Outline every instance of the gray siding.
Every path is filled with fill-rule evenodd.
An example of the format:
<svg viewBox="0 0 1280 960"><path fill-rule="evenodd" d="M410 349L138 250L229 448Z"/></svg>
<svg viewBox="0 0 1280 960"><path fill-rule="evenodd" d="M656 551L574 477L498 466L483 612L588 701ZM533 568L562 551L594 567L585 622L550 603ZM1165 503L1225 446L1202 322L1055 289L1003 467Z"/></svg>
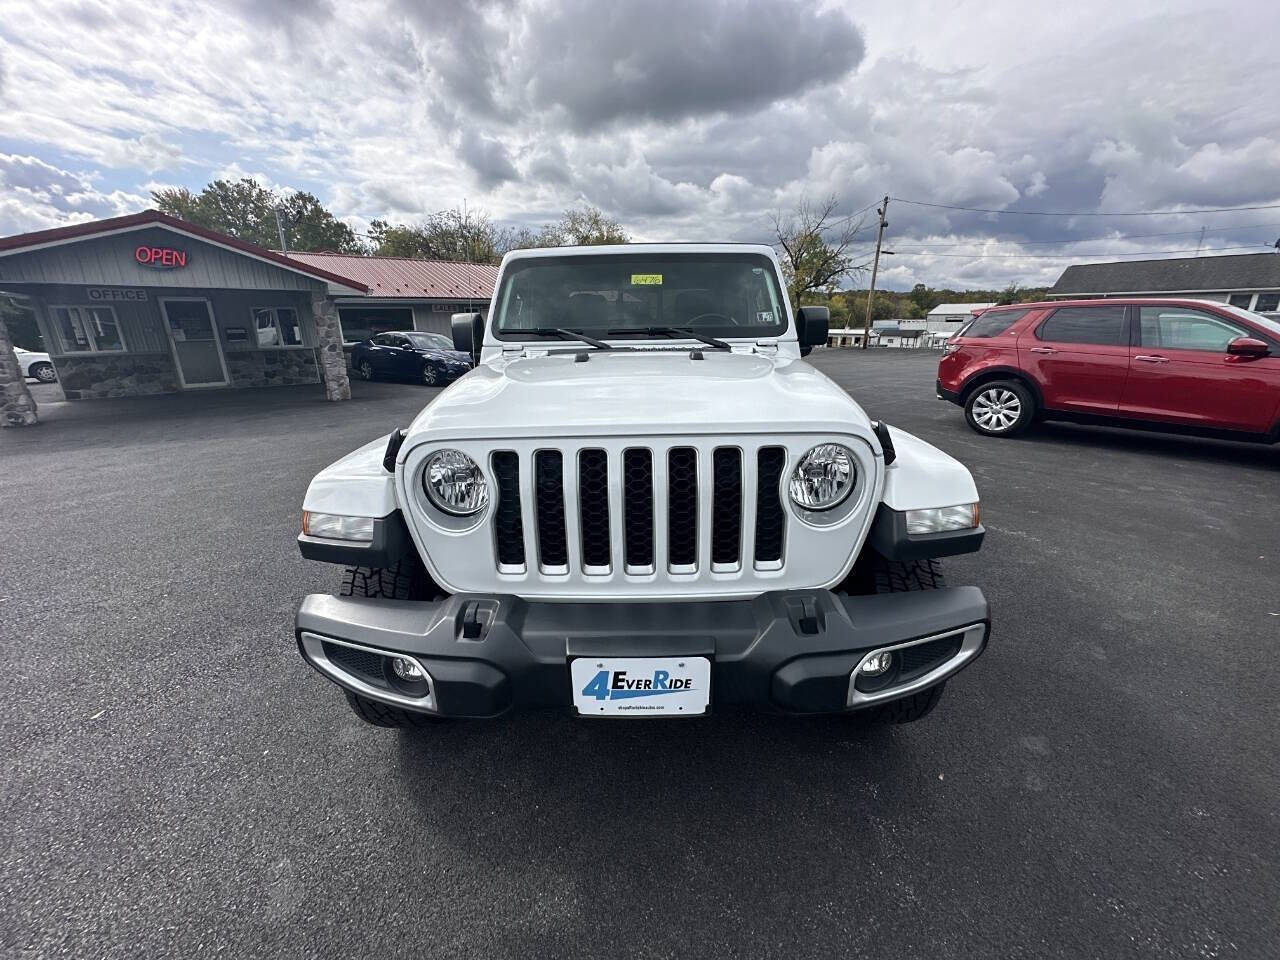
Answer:
<svg viewBox="0 0 1280 960"><path fill-rule="evenodd" d="M6 284L48 283L145 287L208 288L314 291L323 293L327 287L324 281L307 277L240 253L222 249L206 242L158 228L150 228L120 234L93 238L0 258L0 288ZM134 249L141 245L168 247L184 250L190 255L185 268L154 269L139 265L134 258Z"/></svg>
<svg viewBox="0 0 1280 960"><path fill-rule="evenodd" d="M55 306L111 306L120 324L127 353L171 353L171 348L161 312L161 299L185 297L208 300L211 304L224 354L259 351L256 343L253 310L260 307L287 306L297 310L301 321L303 343L301 348L274 348L279 349L310 349L316 346L316 332L309 293L278 291L205 290L180 288L147 291L148 300L140 302L115 302L108 304L89 301L85 286L56 285L40 288L43 296L31 297L45 342L52 356L66 355L49 309ZM229 327L245 327L249 339L242 341L228 341L225 330Z"/></svg>
<svg viewBox="0 0 1280 960"><path fill-rule="evenodd" d="M449 303L447 311L437 311L431 303L413 303L414 325L415 330L441 333L451 335L451 318L453 313L467 312L469 308L473 311L482 313L487 319L489 311L489 302L475 301L471 303Z"/></svg>

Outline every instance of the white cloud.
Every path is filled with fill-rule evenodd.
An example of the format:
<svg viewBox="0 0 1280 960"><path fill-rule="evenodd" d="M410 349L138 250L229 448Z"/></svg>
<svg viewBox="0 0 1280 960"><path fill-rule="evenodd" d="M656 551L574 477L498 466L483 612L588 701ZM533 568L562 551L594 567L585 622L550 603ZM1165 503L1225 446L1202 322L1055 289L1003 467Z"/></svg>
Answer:
<svg viewBox="0 0 1280 960"><path fill-rule="evenodd" d="M384 0L380 2L197 0L47 0L36 10L22 0L0 0L0 94L10 155L0 200L0 233L142 208L153 180L198 187L217 176L251 175L268 185L310 189L346 220L361 227L374 217L408 219L465 201L507 222L537 224L571 204L594 203L619 217L638 238L767 239L769 212L835 192L847 213L884 195L964 206L1042 210L1115 210L1280 203L1280 67L1270 46L1239 38L1275 36L1280 14L1272 0L1174 0L1151 7L1094 0L1029 9L1013 0L946 8L923 0L866 7L808 0L602 5L580 0ZM1066 262L1045 255L1193 247L1204 216L1112 221L986 215L893 203L889 241L901 251L881 273L889 285L1052 281ZM1123 233L1187 231L1187 237L1087 242L1116 226ZM1209 235L1209 246L1265 238L1260 232ZM1248 222L1242 216L1208 218L1210 228Z"/></svg>

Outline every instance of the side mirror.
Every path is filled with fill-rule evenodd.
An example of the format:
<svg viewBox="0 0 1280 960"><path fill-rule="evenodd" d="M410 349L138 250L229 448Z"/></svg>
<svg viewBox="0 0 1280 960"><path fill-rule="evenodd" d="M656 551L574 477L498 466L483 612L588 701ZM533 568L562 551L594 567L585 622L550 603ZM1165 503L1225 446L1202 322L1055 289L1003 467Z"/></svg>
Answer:
<svg viewBox="0 0 1280 960"><path fill-rule="evenodd" d="M796 313L797 332L802 356L808 355L814 346L826 344L828 337L830 314L829 308L822 306L805 306L799 308Z"/></svg>
<svg viewBox="0 0 1280 960"><path fill-rule="evenodd" d="M478 363L484 335L484 319L481 313L459 313L451 315L451 323L453 340L455 349L468 354L472 357L473 363Z"/></svg>
<svg viewBox="0 0 1280 960"><path fill-rule="evenodd" d="M1262 340L1251 337L1237 337L1229 342L1227 346L1227 354L1245 357L1260 357L1268 355L1270 351L1268 344Z"/></svg>

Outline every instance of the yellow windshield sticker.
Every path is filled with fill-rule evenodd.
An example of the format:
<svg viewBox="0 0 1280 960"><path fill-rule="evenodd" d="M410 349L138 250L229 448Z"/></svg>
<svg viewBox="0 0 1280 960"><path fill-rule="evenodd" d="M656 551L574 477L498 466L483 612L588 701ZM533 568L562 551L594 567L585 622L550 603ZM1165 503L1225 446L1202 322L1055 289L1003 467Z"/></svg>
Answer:
<svg viewBox="0 0 1280 960"><path fill-rule="evenodd" d="M631 285L662 285L663 277L661 274L633 274L631 277Z"/></svg>

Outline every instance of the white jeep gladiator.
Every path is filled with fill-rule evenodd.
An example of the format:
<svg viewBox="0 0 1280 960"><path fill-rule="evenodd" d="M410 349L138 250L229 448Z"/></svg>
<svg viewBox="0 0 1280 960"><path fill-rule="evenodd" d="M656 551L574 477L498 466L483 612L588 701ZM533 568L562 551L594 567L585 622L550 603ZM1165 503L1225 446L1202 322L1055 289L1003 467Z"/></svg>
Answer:
<svg viewBox="0 0 1280 960"><path fill-rule="evenodd" d="M476 367L433 400L412 423L357 450L316 475L304 499L302 556L347 567L340 595L309 595L296 614L296 639L303 658L343 689L357 715L379 726L416 727L448 718L487 718L518 709L554 707L593 717L694 717L726 704L745 704L792 714L847 713L899 723L919 719L936 705L946 680L982 653L989 633L989 605L977 586L943 587L938 557L978 550L984 535L974 481L965 466L914 436L870 419L844 391L801 358L828 336L826 308L790 309L776 256L768 246L728 244L638 244L514 251L501 262L491 313L453 316L454 345L476 358Z"/></svg>

